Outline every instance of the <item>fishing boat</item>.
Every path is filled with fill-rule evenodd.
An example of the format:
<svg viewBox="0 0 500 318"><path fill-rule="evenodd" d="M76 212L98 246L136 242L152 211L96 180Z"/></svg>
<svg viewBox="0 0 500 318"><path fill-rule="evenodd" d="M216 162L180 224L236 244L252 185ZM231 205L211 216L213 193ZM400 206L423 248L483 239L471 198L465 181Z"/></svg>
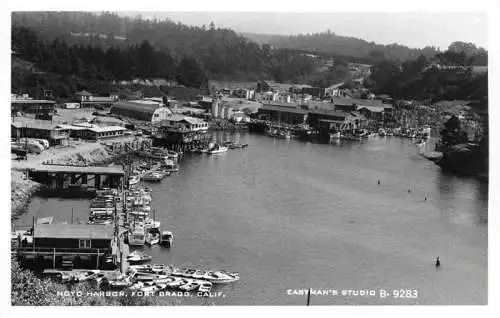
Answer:
<svg viewBox="0 0 500 318"><path fill-rule="evenodd" d="M128 237L128 244L132 246L143 246L145 243L145 229L143 225L144 224L137 223L139 224L136 224L131 232L129 232Z"/></svg>
<svg viewBox="0 0 500 318"><path fill-rule="evenodd" d="M173 236L172 232L168 231L162 231L161 235L160 236L160 241L159 243L168 247L171 247L173 243Z"/></svg>
<svg viewBox="0 0 500 318"><path fill-rule="evenodd" d="M208 154L216 154L226 152L228 149L229 148L218 144L215 144L214 147L207 151Z"/></svg>
<svg viewBox="0 0 500 318"><path fill-rule="evenodd" d="M145 243L149 245L153 245L158 244L160 240L160 236L159 233L153 233L149 232L146 234Z"/></svg>
<svg viewBox="0 0 500 318"><path fill-rule="evenodd" d="M201 292L207 293L211 291L213 284L211 282L205 281L201 281L199 286L198 291Z"/></svg>
<svg viewBox="0 0 500 318"><path fill-rule="evenodd" d="M175 162L171 160L167 160L163 165L162 163L161 169L166 172L175 172L179 171L179 165L174 163Z"/></svg>
<svg viewBox="0 0 500 318"><path fill-rule="evenodd" d="M127 256L127 261L130 263L142 263L148 261L150 261L152 257L148 255L141 253L137 251L135 251L133 252Z"/></svg>

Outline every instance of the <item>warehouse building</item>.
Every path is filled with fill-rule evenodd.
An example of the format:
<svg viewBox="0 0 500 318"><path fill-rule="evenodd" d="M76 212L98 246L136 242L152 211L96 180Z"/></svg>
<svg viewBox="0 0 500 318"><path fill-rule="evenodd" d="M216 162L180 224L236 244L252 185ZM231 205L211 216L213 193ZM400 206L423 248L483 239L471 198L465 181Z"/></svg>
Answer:
<svg viewBox="0 0 500 318"><path fill-rule="evenodd" d="M160 102L149 100L133 100L131 101L120 101L116 103L111 107L110 112L111 114L122 117L126 117L151 123L159 123L163 120L167 119L172 113L170 109L166 107Z"/></svg>

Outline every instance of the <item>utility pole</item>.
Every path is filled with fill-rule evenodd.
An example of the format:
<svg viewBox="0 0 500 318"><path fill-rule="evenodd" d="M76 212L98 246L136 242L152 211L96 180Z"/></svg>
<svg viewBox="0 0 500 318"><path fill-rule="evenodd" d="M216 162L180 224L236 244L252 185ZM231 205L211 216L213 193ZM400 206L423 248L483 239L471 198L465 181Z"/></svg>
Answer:
<svg viewBox="0 0 500 318"><path fill-rule="evenodd" d="M311 289L311 288L308 289L307 300L307 306L311 305L310 304Z"/></svg>

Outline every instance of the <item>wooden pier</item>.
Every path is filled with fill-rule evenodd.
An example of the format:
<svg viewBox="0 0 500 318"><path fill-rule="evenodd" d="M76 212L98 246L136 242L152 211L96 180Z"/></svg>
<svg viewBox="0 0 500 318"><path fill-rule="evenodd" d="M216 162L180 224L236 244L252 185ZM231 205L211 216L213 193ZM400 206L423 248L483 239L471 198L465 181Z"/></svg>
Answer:
<svg viewBox="0 0 500 318"><path fill-rule="evenodd" d="M105 188L117 188L121 186L125 173L121 167L107 167L85 166L59 165L42 165L36 168L28 169L28 174L33 180L41 183L47 186L49 190L54 190L58 191L65 190L95 190Z"/></svg>

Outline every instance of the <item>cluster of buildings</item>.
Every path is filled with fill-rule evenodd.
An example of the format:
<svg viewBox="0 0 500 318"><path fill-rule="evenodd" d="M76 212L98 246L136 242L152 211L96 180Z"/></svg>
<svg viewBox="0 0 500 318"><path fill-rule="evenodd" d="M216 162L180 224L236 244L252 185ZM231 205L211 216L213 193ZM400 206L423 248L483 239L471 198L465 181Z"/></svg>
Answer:
<svg viewBox="0 0 500 318"><path fill-rule="evenodd" d="M329 101L310 101L302 103L266 103L259 109L258 116L261 119L288 125L308 125L312 127L319 128L325 125L329 125L329 128L334 128L338 129L346 125L353 124L357 127L361 127L370 120L382 120L384 114L393 112L393 106L389 104L385 104L380 100L368 100L332 97Z"/></svg>

